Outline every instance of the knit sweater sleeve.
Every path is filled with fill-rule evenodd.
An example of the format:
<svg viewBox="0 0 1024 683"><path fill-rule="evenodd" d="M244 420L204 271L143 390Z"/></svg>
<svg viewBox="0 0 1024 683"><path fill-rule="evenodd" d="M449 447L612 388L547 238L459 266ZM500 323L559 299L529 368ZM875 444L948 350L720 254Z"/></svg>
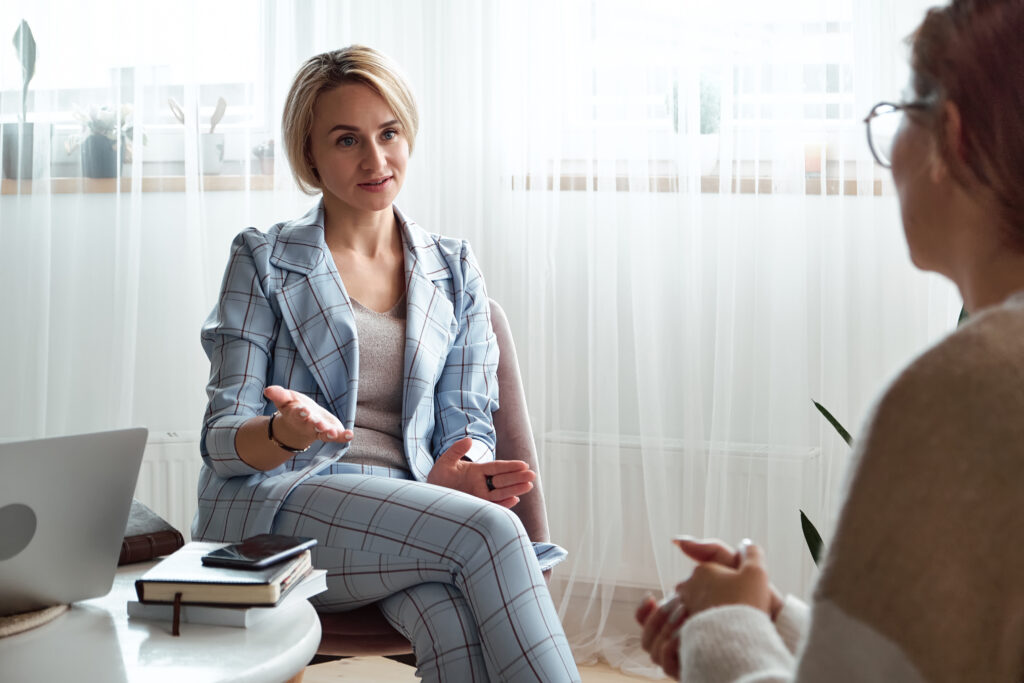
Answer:
<svg viewBox="0 0 1024 683"><path fill-rule="evenodd" d="M775 629L789 652L795 655L802 640L808 630L809 616L809 606L795 596L787 595L784 601L783 607L779 612L775 620Z"/></svg>
<svg viewBox="0 0 1024 683"><path fill-rule="evenodd" d="M1024 307L987 312L921 356L895 380L880 400L856 446L847 494L813 599L807 636L794 658L766 615L748 607L734 606L710 610L692 617L681 631L681 680L693 683L704 681L898 681L1024 680L1024 595L1018 568L1024 565L1024 544L1008 541L1024 537L1024 516L1019 513L1020 482L1024 480L1024 332Z"/></svg>

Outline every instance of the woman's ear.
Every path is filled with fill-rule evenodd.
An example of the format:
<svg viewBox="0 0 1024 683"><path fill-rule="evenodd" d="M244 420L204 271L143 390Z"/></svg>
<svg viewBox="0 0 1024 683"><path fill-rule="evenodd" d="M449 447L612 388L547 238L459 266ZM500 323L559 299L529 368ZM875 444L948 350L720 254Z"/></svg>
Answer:
<svg viewBox="0 0 1024 683"><path fill-rule="evenodd" d="M951 177L950 162L961 164L965 163L966 159L963 141L962 119L958 107L954 102L947 100L943 104L940 114L941 124L939 134L943 137L941 145L936 139L932 146L930 176L935 183Z"/></svg>

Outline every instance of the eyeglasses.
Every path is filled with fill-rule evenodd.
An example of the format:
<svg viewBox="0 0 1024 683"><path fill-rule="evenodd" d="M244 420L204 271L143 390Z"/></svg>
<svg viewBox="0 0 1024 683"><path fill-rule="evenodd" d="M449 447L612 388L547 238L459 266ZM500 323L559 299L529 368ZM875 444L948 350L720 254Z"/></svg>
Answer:
<svg viewBox="0 0 1024 683"><path fill-rule="evenodd" d="M867 136L869 147L877 163L884 168L891 168L891 164L893 143L903 121L903 111L908 110L927 110L931 104L921 101L899 104L887 102L880 102L873 107L868 115L864 120L867 130Z"/></svg>

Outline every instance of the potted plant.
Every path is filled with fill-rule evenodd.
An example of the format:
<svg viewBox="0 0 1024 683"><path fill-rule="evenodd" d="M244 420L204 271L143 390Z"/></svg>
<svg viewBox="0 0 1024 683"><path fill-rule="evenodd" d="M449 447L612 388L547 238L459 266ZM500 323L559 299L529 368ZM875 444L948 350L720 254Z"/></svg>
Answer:
<svg viewBox="0 0 1024 683"><path fill-rule="evenodd" d="M36 44L29 25L22 19L13 37L13 42L22 70L22 104L18 123L3 123L2 132L3 155L2 162L4 177L13 179L34 178L33 154L34 144L34 125L27 121L27 96L29 84L34 75L36 58Z"/></svg>
<svg viewBox="0 0 1024 683"><path fill-rule="evenodd" d="M201 173L205 175L212 175L219 174L222 169L224 154L224 134L215 132L215 128L225 114L227 103L223 97L219 97L214 111L211 116L209 133L200 133L200 165ZM169 98L168 103L171 110L177 120L185 126L186 120L184 112L174 98Z"/></svg>
<svg viewBox="0 0 1024 683"><path fill-rule="evenodd" d="M83 124L83 134L69 137L65 145L66 152L71 155L80 146L83 176L93 178L109 178L117 176L120 162L131 162L133 127L133 107L127 104L121 106L119 110L106 106L98 108L92 105L86 113L77 108L74 117Z"/></svg>

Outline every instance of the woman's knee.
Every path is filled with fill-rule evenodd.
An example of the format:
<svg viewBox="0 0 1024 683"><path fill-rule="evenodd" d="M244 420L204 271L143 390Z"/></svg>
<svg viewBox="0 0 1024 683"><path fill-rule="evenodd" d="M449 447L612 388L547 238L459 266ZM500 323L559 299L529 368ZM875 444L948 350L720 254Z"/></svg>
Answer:
<svg viewBox="0 0 1024 683"><path fill-rule="evenodd" d="M530 539L518 517L508 509L494 504L485 504L467 522L467 534L470 539L476 540L482 545L495 549L501 549L512 545L531 546Z"/></svg>

